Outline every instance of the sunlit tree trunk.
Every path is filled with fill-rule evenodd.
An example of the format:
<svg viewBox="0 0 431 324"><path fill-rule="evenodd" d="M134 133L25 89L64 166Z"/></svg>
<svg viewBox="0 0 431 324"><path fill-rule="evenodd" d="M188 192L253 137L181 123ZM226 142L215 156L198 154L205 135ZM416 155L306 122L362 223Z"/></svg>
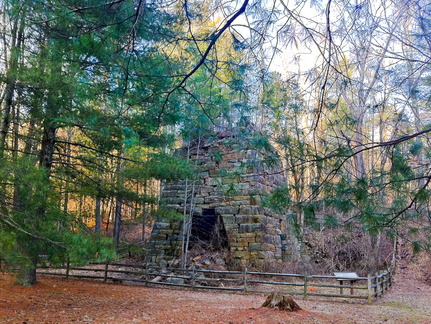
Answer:
<svg viewBox="0 0 431 324"><path fill-rule="evenodd" d="M102 218L101 213L102 193L101 183L101 179L102 175L100 170L98 168L97 174L97 178L95 204L95 232L100 234L101 230ZM98 159L99 164L103 163L102 162L102 156L99 156Z"/></svg>
<svg viewBox="0 0 431 324"><path fill-rule="evenodd" d="M122 221L123 203L123 196L122 192L124 189L124 175L123 177L124 169L124 164L123 160L125 157L125 148L122 148L121 158L119 158L117 169L118 183L117 189L117 193L115 207L115 214L114 223L113 236L115 243L116 247L118 247L120 242L121 225Z"/></svg>
<svg viewBox="0 0 431 324"><path fill-rule="evenodd" d="M146 238L146 232L147 214L147 204L145 201L142 205L142 237L141 235L142 242L144 242ZM145 197L147 194L147 180L144 180L144 182L143 186L144 186L143 190Z"/></svg>
<svg viewBox="0 0 431 324"><path fill-rule="evenodd" d="M24 22L26 7L25 0L19 10L19 14L13 23L13 27L11 33L11 46L9 58L6 68L6 83L4 101L1 117L0 128L0 157L3 156L5 148L7 135L9 131L10 123L10 118L17 81L18 65L22 49L25 23Z"/></svg>
<svg viewBox="0 0 431 324"><path fill-rule="evenodd" d="M101 200L100 195L97 195L96 199L95 208L95 231L96 233L100 233L101 231Z"/></svg>

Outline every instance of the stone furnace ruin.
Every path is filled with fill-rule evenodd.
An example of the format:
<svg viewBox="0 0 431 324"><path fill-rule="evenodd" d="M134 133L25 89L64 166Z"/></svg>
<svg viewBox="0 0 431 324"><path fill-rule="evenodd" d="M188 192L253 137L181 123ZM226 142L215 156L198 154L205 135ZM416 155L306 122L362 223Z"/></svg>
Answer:
<svg viewBox="0 0 431 324"><path fill-rule="evenodd" d="M176 154L189 159L199 170L194 179L168 183L164 184L161 195L161 205L165 208L176 211L187 219L191 215L191 225L189 249L196 243L209 247L229 250L231 256L243 264L256 264L260 261L280 262L289 259L292 254L293 236L289 233L290 227L286 222L286 216L278 214L260 204L263 198L285 182L280 161L274 157L267 159L271 152L261 153L238 142L233 135L219 135L213 139L195 140L186 147L177 150ZM187 222L178 220L158 221L154 225L147 251L147 262L158 265L162 259L168 262L179 258L185 237L183 225Z"/></svg>

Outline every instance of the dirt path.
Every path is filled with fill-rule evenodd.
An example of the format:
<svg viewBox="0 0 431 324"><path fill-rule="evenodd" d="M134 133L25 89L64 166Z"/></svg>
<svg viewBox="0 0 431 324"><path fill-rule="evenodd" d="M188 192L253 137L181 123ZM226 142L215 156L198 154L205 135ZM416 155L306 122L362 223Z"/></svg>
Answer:
<svg viewBox="0 0 431 324"><path fill-rule="evenodd" d="M167 323L226 323L230 324L251 323L400 323L431 323L431 288L413 279L397 277L393 288L384 296L374 301L372 305L356 301L330 301L315 297L305 301L297 296L296 301L305 310L294 313L290 313L259 307L265 299L265 295L254 295L144 287L81 280L40 277L40 283L31 288L13 286L13 279L10 275L0 274L0 323L38 323Z"/></svg>

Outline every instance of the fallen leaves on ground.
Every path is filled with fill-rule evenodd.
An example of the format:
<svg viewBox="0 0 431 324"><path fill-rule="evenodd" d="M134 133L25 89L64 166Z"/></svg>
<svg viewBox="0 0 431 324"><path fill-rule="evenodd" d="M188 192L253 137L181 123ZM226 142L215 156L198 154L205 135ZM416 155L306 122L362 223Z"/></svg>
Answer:
<svg viewBox="0 0 431 324"><path fill-rule="evenodd" d="M99 282L95 281L46 277L39 277L39 282L33 287L13 286L14 278L9 274L0 274L0 323L38 323L159 323L225 323L229 324L286 323L431 323L431 314L428 304L431 299L431 290L430 286L412 287L413 283L403 280L388 293L371 305L356 301L330 300L311 298L305 301L298 297L294 297L303 310L296 312L287 312L259 307L267 296L258 294L245 294L187 290L167 288L160 288ZM410 292L404 291L408 287Z"/></svg>

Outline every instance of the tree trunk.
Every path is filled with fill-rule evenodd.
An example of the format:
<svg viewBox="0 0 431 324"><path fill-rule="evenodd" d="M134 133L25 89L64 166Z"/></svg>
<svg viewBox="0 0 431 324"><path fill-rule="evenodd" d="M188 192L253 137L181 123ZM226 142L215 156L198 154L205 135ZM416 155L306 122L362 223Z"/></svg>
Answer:
<svg viewBox="0 0 431 324"><path fill-rule="evenodd" d="M364 121L365 107L357 110L362 112L356 116L356 128L354 137L353 142L354 140L354 149L356 153L353 158L355 163L355 175L357 180L365 178L366 176L365 164L363 151L361 151L363 148L363 130L364 126L363 125Z"/></svg>
<svg viewBox="0 0 431 324"><path fill-rule="evenodd" d="M181 263L183 268L187 268L187 262L189 245L192 227L194 207L195 186L197 178L195 178L192 183L191 193L190 198L190 202L188 215L186 215L187 210L188 190L188 183L186 178L186 184L184 200L184 215L186 216L183 222L183 232L182 261ZM197 167L199 156L201 141L201 135L199 135L196 150L196 159L195 164ZM190 143L188 149L188 161L190 157Z"/></svg>
<svg viewBox="0 0 431 324"><path fill-rule="evenodd" d="M115 216L113 233L113 237L115 242L115 246L118 247L120 240L121 223L122 219L122 210L123 200L121 195L118 195L116 200L115 211Z"/></svg>
<svg viewBox="0 0 431 324"><path fill-rule="evenodd" d="M146 230L147 214L147 204L145 201L142 205L142 242L145 242ZM144 180L144 196L147 196L147 180Z"/></svg>
<svg viewBox="0 0 431 324"><path fill-rule="evenodd" d="M15 285L21 286L25 286L29 287L31 286L37 282L36 277L36 268L37 262L34 258L30 258L30 259L25 261L21 266L16 278Z"/></svg>
<svg viewBox="0 0 431 324"><path fill-rule="evenodd" d="M6 68L6 82L4 103L4 107L3 107L0 125L0 156L3 156L4 151L6 144L6 139L10 124L10 115L13 104L13 99L16 86L19 59L21 54L21 49L23 37L24 29L25 5L24 10L20 13L21 17L15 21L12 31L12 37L11 41L12 45L10 53L10 59Z"/></svg>
<svg viewBox="0 0 431 324"><path fill-rule="evenodd" d="M47 170L48 175L52 167L54 150L55 144L56 128L52 127L48 127L44 129L44 133L42 141L42 145L40 153L39 161L39 165Z"/></svg>
<svg viewBox="0 0 431 324"><path fill-rule="evenodd" d="M286 296L285 294L284 296L282 292L273 292L267 297L265 301L262 305L261 307L279 308L279 310L288 311L292 312L301 310L300 306L295 302L291 296Z"/></svg>
<svg viewBox="0 0 431 324"><path fill-rule="evenodd" d="M119 160L117 169L118 175L118 184L117 189L118 191L116 199L115 212L115 216L114 224L113 237L115 242L115 246L118 247L120 240L120 235L122 218L123 196L122 192L124 189L124 179L123 174L125 166L124 165L123 160L126 156L125 152L125 148L122 148L121 157Z"/></svg>
<svg viewBox="0 0 431 324"><path fill-rule="evenodd" d="M101 200L100 195L97 195L96 199L95 214L95 231L96 233L100 233L101 231ZM99 192L99 189L98 190Z"/></svg>
<svg viewBox="0 0 431 324"><path fill-rule="evenodd" d="M36 149L35 148L36 146L34 138L36 137L35 135L37 131L36 128L36 120L34 116L30 116L30 120L28 124L27 138L24 141L24 147L23 151L25 155L30 155L34 153Z"/></svg>

